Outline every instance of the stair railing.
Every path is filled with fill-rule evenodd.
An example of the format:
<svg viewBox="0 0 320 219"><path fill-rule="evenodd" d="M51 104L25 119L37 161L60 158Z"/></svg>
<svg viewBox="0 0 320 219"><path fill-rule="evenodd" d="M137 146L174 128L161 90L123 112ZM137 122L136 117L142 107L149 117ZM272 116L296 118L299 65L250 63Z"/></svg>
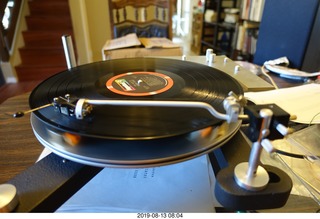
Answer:
<svg viewBox="0 0 320 219"><path fill-rule="evenodd" d="M11 49L13 45L13 41L16 27L20 11L22 0L1 0L0 3L0 61L4 62L8 61L10 57L10 53L9 52Z"/></svg>

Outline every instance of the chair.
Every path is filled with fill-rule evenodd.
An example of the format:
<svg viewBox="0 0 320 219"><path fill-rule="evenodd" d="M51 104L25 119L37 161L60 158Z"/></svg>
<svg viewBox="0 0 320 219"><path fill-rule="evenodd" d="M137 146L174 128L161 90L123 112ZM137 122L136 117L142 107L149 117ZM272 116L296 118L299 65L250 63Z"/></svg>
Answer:
<svg viewBox="0 0 320 219"><path fill-rule="evenodd" d="M136 33L138 37L165 37L171 40L172 38L172 7L171 0L109 0L109 12L111 24L112 37L115 38L121 37L130 33Z"/></svg>

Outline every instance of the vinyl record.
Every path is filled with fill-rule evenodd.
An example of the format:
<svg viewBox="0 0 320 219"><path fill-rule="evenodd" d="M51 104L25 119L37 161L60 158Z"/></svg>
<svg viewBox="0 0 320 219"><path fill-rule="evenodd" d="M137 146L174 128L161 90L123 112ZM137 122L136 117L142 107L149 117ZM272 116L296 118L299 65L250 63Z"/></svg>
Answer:
<svg viewBox="0 0 320 219"><path fill-rule="evenodd" d="M242 88L238 82L228 75L216 69L203 65L191 62L171 59L155 58L133 58L131 59L119 59L94 63L80 66L59 73L47 79L34 89L30 96L30 107L35 108L52 102L54 97L69 95L79 98L96 99L142 100L199 101L208 103L221 113L225 113L223 107L223 101L230 91L239 94L243 94ZM95 106L90 116L81 120L61 114L52 107L45 108L35 112L33 116L47 127L51 128L58 132L66 132L86 137L119 140L135 140L158 139L177 136L193 132L211 126L219 125L223 122L215 118L204 109L167 107L142 107L132 106L128 107L114 106Z"/></svg>

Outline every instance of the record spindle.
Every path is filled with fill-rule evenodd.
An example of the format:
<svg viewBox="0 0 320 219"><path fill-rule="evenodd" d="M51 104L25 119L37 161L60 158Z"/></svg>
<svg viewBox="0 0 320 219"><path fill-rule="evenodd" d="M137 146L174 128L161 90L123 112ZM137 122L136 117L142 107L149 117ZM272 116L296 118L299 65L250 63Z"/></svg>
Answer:
<svg viewBox="0 0 320 219"><path fill-rule="evenodd" d="M74 49L71 36L69 35L63 35L62 37L62 41L65 55L68 69L70 69L74 67L76 67L76 61L75 56Z"/></svg>

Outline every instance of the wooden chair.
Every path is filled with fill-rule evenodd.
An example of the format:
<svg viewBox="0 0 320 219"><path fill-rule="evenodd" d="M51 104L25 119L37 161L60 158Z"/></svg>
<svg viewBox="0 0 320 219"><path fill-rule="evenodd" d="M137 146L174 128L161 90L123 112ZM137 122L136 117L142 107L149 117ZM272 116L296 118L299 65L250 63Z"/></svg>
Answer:
<svg viewBox="0 0 320 219"><path fill-rule="evenodd" d="M130 33L136 33L138 37L165 37L172 40L172 7L171 0L109 0L109 12L111 24L112 37L115 38L121 37Z"/></svg>

